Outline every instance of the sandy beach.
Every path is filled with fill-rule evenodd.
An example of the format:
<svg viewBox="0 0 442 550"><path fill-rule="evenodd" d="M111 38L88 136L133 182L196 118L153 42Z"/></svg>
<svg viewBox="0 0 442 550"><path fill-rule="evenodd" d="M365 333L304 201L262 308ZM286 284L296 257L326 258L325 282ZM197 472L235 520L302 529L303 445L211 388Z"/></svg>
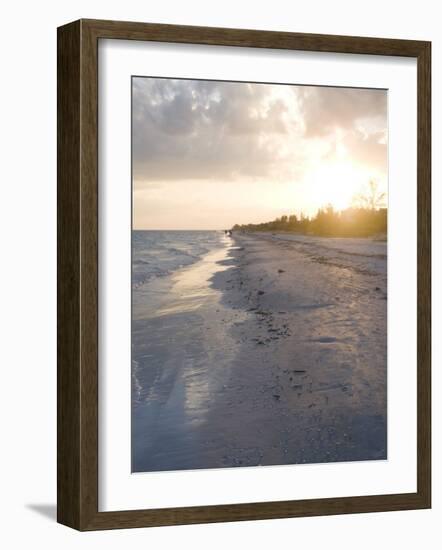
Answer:
<svg viewBox="0 0 442 550"><path fill-rule="evenodd" d="M232 238L225 238L225 246L208 253L197 262L152 282L146 295L150 302L135 308L132 331L133 353L132 468L133 472L386 459L387 319L387 243L370 239L319 238L289 234L253 233L234 234Z"/></svg>

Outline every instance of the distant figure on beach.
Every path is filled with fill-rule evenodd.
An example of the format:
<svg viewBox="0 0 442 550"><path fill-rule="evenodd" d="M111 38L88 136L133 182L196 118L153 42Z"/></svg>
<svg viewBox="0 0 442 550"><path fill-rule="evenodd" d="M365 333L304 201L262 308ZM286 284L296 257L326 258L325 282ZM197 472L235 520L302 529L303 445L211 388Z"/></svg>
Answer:
<svg viewBox="0 0 442 550"><path fill-rule="evenodd" d="M233 236L232 235L232 231L230 230L225 230L225 235L229 237Z"/></svg>

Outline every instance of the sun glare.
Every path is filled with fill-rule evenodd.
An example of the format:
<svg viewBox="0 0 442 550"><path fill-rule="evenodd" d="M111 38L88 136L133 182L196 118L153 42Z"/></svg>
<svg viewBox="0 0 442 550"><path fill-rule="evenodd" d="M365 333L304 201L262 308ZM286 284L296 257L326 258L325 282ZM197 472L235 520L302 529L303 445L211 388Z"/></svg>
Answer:
<svg viewBox="0 0 442 550"><path fill-rule="evenodd" d="M310 175L306 183L306 191L308 188L309 201L313 210L330 205L336 210L343 210L351 206L354 198L361 190L370 178L370 175L363 169L353 164L347 161L337 161L323 164L317 167Z"/></svg>

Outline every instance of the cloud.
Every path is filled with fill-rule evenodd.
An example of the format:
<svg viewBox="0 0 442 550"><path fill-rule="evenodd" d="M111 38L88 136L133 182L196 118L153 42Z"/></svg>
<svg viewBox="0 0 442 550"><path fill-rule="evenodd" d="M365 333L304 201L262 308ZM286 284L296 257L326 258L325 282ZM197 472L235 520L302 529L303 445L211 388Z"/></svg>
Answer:
<svg viewBox="0 0 442 550"><path fill-rule="evenodd" d="M385 132L376 132L367 135L357 130L348 131L342 142L351 153L351 157L354 162L375 168L379 172L384 172L386 175L388 158L387 151L387 146L385 140Z"/></svg>
<svg viewBox="0 0 442 550"><path fill-rule="evenodd" d="M188 179L232 179L240 177L264 177L282 168L281 164L289 160L281 154L288 135L298 123L289 116L290 106L275 93L275 86L257 85L238 83L142 78L135 78L133 85L133 154L134 176L137 181Z"/></svg>
<svg viewBox="0 0 442 550"><path fill-rule="evenodd" d="M387 95L385 90L342 88L305 86L298 88L298 92L305 129L305 138L323 136L331 133L337 129L350 130L358 124L368 121L385 129L386 124L387 106Z"/></svg>
<svg viewBox="0 0 442 550"><path fill-rule="evenodd" d="M304 127L304 139L314 141L321 141L328 144L328 148L323 158L327 160L339 157L339 152L345 151L347 159L356 164L364 166L375 174L386 174L388 158L387 151L387 94L386 90L321 87L309 87L298 87L300 111Z"/></svg>
<svg viewBox="0 0 442 550"><path fill-rule="evenodd" d="M264 179L274 182L300 180L313 164L331 159L344 150L351 161L364 165L375 172L387 172L387 92L382 90L238 83L137 77L133 79L133 169L136 189L145 189L159 181L209 180L216 181L240 181Z"/></svg>

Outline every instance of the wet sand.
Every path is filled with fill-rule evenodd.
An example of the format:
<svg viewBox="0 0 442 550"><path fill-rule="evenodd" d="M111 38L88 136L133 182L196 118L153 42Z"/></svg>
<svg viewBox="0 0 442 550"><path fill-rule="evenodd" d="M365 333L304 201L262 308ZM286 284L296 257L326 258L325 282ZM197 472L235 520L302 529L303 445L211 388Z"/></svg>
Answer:
<svg viewBox="0 0 442 550"><path fill-rule="evenodd" d="M226 248L211 252L200 261L154 283L146 293L146 302L134 311L133 347L138 353L133 356L132 467L134 472L362 460L386 459L387 308L386 293L387 276L386 243L362 239L324 239L291 235L243 234L226 241Z"/></svg>

